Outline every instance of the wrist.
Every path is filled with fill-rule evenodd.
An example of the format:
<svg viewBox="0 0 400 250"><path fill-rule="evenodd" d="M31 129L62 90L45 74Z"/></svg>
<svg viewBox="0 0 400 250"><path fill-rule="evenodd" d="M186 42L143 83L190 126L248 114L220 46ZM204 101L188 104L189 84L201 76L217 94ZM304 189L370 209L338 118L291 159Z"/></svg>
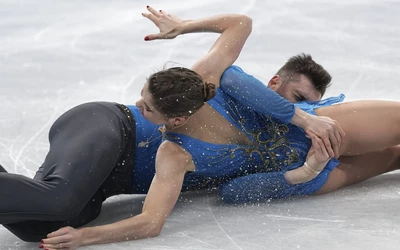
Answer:
<svg viewBox="0 0 400 250"><path fill-rule="evenodd" d="M298 168L285 172L284 176L287 182L292 185L303 183L307 182L315 178L322 171L318 171L311 167L305 161L304 165Z"/></svg>
<svg viewBox="0 0 400 250"><path fill-rule="evenodd" d="M98 237L102 234L98 232L96 234L93 229L97 228L95 227L86 227L78 229L78 231L80 235L81 240L80 241L80 246L86 246L96 244L101 242Z"/></svg>
<svg viewBox="0 0 400 250"><path fill-rule="evenodd" d="M290 122L295 125L305 130L308 124L310 116L313 116L311 115L297 107L296 106L295 112Z"/></svg>
<svg viewBox="0 0 400 250"><path fill-rule="evenodd" d="M193 32L191 25L191 23L194 21L190 20L182 20L175 28L178 35L181 35Z"/></svg>

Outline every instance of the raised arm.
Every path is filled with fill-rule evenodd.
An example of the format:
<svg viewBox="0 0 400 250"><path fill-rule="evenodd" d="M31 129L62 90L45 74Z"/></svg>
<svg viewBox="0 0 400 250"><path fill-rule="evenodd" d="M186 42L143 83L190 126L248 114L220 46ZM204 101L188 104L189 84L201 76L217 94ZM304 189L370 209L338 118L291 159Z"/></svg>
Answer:
<svg viewBox="0 0 400 250"><path fill-rule="evenodd" d="M190 33L205 32L222 33L207 54L200 58L191 68L202 76L203 80L209 82L213 83L219 86L219 81L222 74L229 66L233 64L239 55L245 42L252 31L252 20L248 16L237 14L230 14L214 16L195 20L182 20L163 11L157 11L151 7L148 7L149 13L143 13L143 15L153 22L160 30L160 33L147 35L144 40L167 39L172 39L179 35Z"/></svg>

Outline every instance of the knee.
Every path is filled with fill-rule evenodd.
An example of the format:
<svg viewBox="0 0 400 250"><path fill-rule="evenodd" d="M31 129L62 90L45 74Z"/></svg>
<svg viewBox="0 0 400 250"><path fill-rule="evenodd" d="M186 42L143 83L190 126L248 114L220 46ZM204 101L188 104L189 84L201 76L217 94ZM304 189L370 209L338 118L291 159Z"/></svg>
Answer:
<svg viewBox="0 0 400 250"><path fill-rule="evenodd" d="M396 170L400 169L400 145L396 145L398 146L394 146L386 148L385 150L389 151L390 154L392 158L392 163L393 169L390 170Z"/></svg>
<svg viewBox="0 0 400 250"><path fill-rule="evenodd" d="M28 234L15 234L15 236L16 236L23 241L28 242L40 242L42 239L47 238L47 234L36 234L32 232Z"/></svg>
<svg viewBox="0 0 400 250"><path fill-rule="evenodd" d="M54 219L63 221L72 219L78 215L84 207L87 202L75 192L66 192L68 191L60 193L60 192L56 195L51 195L52 198L49 199L48 207L48 211L54 218Z"/></svg>

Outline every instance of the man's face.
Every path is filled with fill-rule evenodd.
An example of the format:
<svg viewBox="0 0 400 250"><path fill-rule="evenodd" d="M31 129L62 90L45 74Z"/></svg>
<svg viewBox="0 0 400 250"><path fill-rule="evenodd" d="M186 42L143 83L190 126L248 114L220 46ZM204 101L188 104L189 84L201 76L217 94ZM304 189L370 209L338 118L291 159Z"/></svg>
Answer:
<svg viewBox="0 0 400 250"><path fill-rule="evenodd" d="M273 90L284 98L293 103L306 100L307 101L316 101L321 100L322 96L320 92L316 90L312 83L307 77L303 75L299 75L298 79L284 83L282 83L282 79L277 74L268 82L268 87Z"/></svg>

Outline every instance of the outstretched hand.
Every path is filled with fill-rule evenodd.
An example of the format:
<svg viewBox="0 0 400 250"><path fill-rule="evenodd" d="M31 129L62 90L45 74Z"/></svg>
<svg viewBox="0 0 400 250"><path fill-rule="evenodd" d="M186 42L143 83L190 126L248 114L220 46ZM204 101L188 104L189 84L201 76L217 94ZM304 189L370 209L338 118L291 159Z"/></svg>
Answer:
<svg viewBox="0 0 400 250"><path fill-rule="evenodd" d="M79 230L71 227L64 227L60 229L47 235L48 238L42 240L41 248L51 250L63 249L64 250L72 250L76 249L81 246L82 246L82 231Z"/></svg>
<svg viewBox="0 0 400 250"><path fill-rule="evenodd" d="M327 152L330 157L340 157L340 149L345 133L336 121L328 117L322 116L316 116L310 115L309 120L305 129L304 129L308 136L313 140L313 144L314 150ZM316 136L321 139L317 141L314 141Z"/></svg>
<svg viewBox="0 0 400 250"><path fill-rule="evenodd" d="M172 39L176 37L179 33L177 28L182 21L178 18L161 10L158 11L153 8L149 6L147 6L147 8L148 12L144 13L142 13L143 16L147 18L151 21L159 28L160 32L157 34L150 34L145 37L144 40L149 41L147 40L166 39Z"/></svg>

